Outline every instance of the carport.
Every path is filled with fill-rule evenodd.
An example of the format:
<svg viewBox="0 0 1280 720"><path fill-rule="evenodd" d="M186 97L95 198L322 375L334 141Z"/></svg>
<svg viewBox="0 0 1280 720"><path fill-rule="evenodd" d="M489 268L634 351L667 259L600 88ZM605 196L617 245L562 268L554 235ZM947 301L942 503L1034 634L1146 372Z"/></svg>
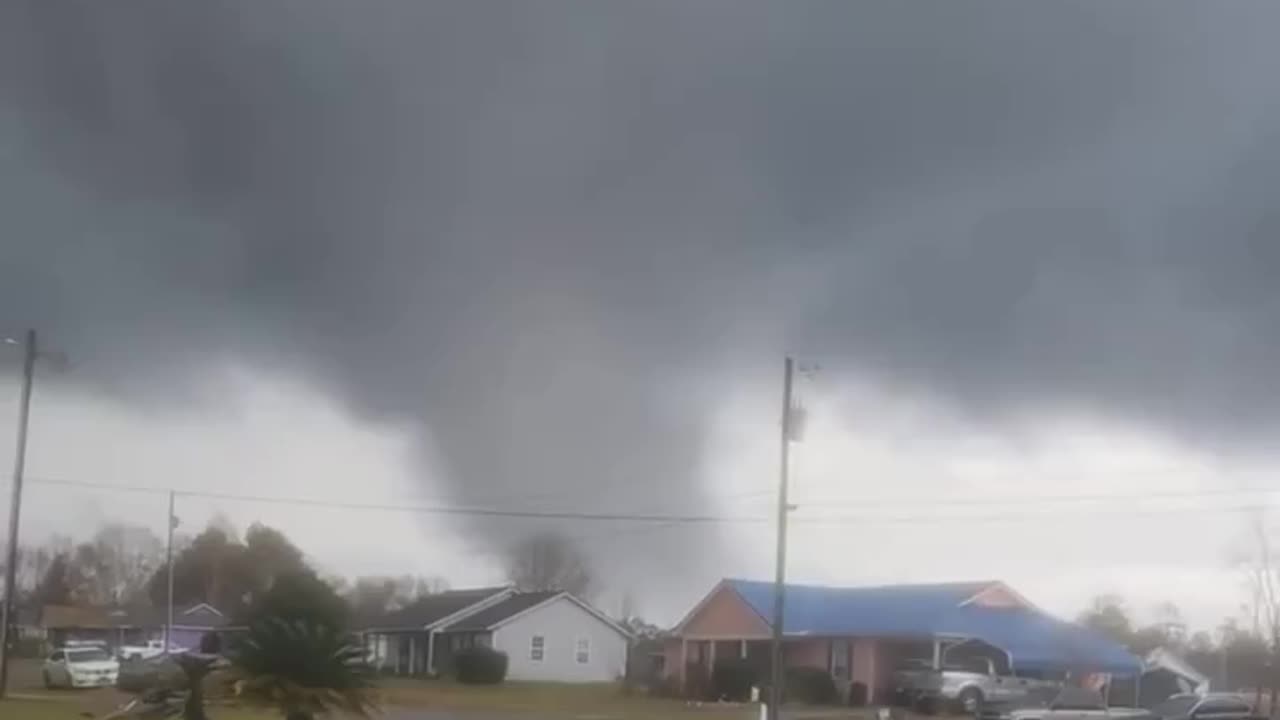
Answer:
<svg viewBox="0 0 1280 720"><path fill-rule="evenodd" d="M1057 619L1033 608L994 608L971 605L946 613L935 628L934 635L938 637L970 638L979 640L1007 652L1011 668L1015 670L1068 673L1075 677L1094 674L1136 676L1142 674L1144 663L1121 646L1083 627Z"/></svg>

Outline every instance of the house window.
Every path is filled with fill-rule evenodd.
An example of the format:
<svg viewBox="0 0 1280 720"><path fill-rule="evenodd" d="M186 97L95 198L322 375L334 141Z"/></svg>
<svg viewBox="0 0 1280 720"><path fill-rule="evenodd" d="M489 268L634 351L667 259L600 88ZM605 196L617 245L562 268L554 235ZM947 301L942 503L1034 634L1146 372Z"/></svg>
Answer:
<svg viewBox="0 0 1280 720"><path fill-rule="evenodd" d="M530 652L530 659L533 661L542 661L544 657L545 643L545 638L540 635L535 635L531 637Z"/></svg>
<svg viewBox="0 0 1280 720"><path fill-rule="evenodd" d="M590 638L578 638L576 642L575 653L577 663L582 664L586 664L590 662Z"/></svg>
<svg viewBox="0 0 1280 720"><path fill-rule="evenodd" d="M479 634L474 636L474 647L484 647L486 648L491 646L490 637L486 635Z"/></svg>

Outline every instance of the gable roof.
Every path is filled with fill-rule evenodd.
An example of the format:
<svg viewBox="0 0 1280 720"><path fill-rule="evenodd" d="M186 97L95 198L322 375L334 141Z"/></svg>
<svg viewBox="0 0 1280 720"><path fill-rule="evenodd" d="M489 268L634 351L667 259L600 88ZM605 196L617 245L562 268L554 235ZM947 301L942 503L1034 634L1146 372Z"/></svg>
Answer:
<svg viewBox="0 0 1280 720"><path fill-rule="evenodd" d="M221 628L227 626L229 621L223 614L211 605L205 603L201 603L175 614L174 619L174 625L191 628Z"/></svg>
<svg viewBox="0 0 1280 720"><path fill-rule="evenodd" d="M787 634L913 635L930 626L939 616L955 609L993 584L986 581L858 587L840 587L787 584L785 593L783 626ZM774 602L774 586L773 582L730 579L724 582L772 626Z"/></svg>
<svg viewBox="0 0 1280 720"><path fill-rule="evenodd" d="M563 599L576 606L592 617L629 640L633 637L628 630L590 604L565 591L534 591L532 592L514 593L497 603L466 614L453 623L445 626L443 631L474 631L493 630L541 607Z"/></svg>
<svg viewBox="0 0 1280 720"><path fill-rule="evenodd" d="M425 596L405 607L385 614L381 617L363 622L366 630L398 630L425 629L448 621L474 606L500 601L513 591L508 587L491 587L487 588L448 591Z"/></svg>
<svg viewBox="0 0 1280 720"><path fill-rule="evenodd" d="M898 637L937 636L976 639L1003 649L1018 668L1070 668L1122 674L1140 672L1143 663L1119 645L1074 624L1061 621L1032 606L993 607L968 600L999 584L990 582L859 587L832 587L805 585L786 585L783 628L787 635ZM727 587L771 625L774 603L774 583L742 580L725 580L720 587Z"/></svg>
<svg viewBox="0 0 1280 720"><path fill-rule="evenodd" d="M463 617L447 627L447 631L470 630L486 630L562 594L560 591L538 591L534 592L517 592L494 604Z"/></svg>

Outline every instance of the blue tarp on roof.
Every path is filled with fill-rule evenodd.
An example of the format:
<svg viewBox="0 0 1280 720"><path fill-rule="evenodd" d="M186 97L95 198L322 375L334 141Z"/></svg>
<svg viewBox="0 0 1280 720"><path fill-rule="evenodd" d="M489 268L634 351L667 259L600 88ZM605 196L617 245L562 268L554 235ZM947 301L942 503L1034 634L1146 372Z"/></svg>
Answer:
<svg viewBox="0 0 1280 720"><path fill-rule="evenodd" d="M1005 650L1017 669L1064 670L1133 674L1141 671L1142 662L1122 647L1079 626L1061 621L1033 608L997 608L960 604L994 583L984 582L850 588L798 585L788 585L784 607L784 628L787 635L898 637L922 637L945 636L977 639ZM741 596L766 621L773 619L773 583L730 579L726 584Z"/></svg>

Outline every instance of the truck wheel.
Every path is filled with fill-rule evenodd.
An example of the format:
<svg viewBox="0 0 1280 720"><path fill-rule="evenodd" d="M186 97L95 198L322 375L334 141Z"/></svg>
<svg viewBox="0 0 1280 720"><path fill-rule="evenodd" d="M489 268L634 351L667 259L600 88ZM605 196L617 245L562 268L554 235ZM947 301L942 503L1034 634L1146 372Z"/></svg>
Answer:
<svg viewBox="0 0 1280 720"><path fill-rule="evenodd" d="M961 710L966 714L975 716L979 714L984 698L981 690L973 687L963 689L957 699Z"/></svg>

